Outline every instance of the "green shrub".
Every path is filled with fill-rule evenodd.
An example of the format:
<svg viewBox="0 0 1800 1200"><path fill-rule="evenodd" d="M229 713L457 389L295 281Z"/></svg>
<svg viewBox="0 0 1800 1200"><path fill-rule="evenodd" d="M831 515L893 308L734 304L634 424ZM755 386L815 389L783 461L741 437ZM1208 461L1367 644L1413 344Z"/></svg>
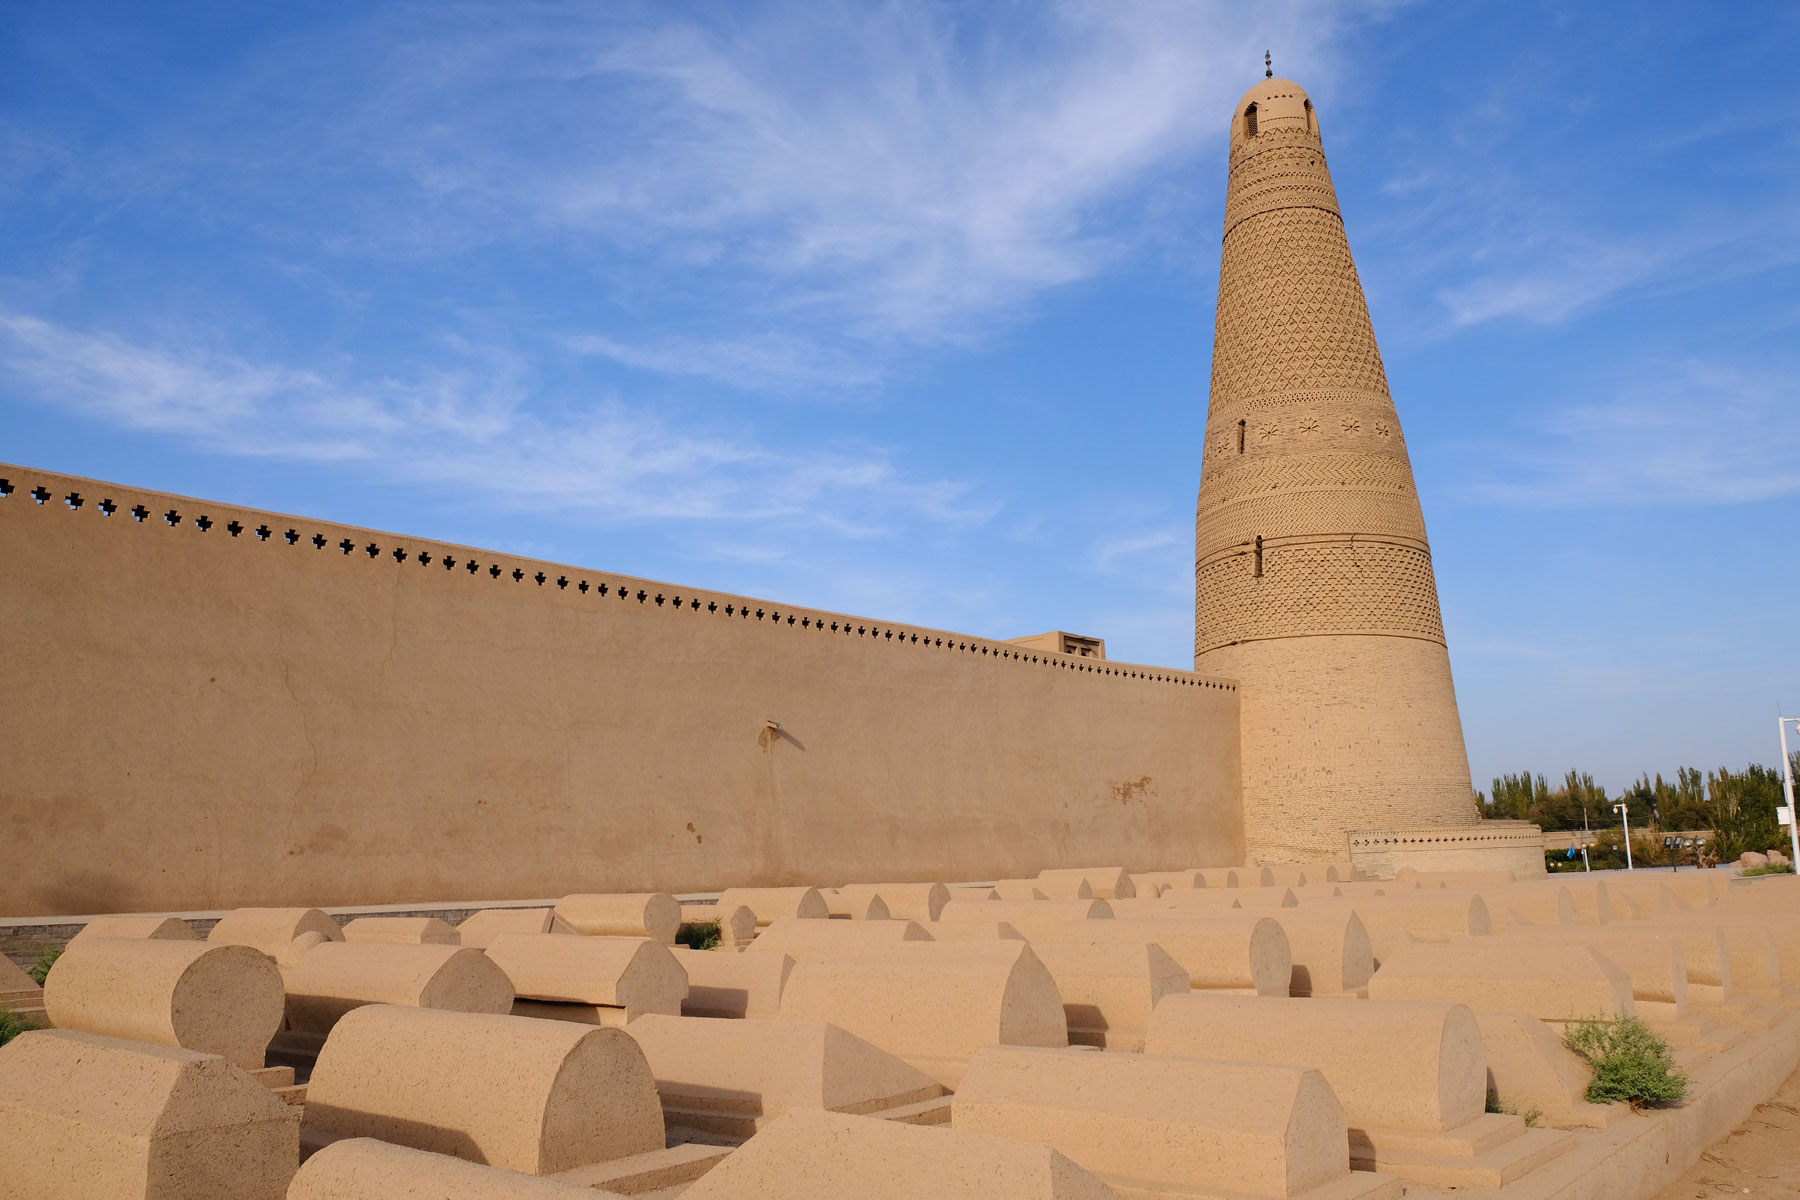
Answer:
<svg viewBox="0 0 1800 1200"><path fill-rule="evenodd" d="M678 944L697 950L709 950L718 946L722 938L720 925L717 921L682 924L677 933L676 940Z"/></svg>
<svg viewBox="0 0 1800 1200"><path fill-rule="evenodd" d="M1746 869L1739 874L1744 877L1773 875L1780 874L1794 874L1794 867L1790 864L1769 864L1763 866Z"/></svg>
<svg viewBox="0 0 1800 1200"><path fill-rule="evenodd" d="M1633 1016L1612 1021L1589 1020L1570 1023L1565 1033L1565 1044L1589 1063L1595 1073L1585 1096L1592 1103L1627 1102L1634 1109L1675 1103L1685 1096L1688 1078L1674 1064L1668 1043Z"/></svg>
<svg viewBox="0 0 1800 1200"><path fill-rule="evenodd" d="M1513 1102L1502 1100L1496 1090L1491 1089L1487 1092L1485 1111L1491 1114L1499 1114L1520 1116L1528 1128L1535 1128L1542 1116L1542 1110L1534 1107L1521 1112Z"/></svg>
<svg viewBox="0 0 1800 1200"><path fill-rule="evenodd" d="M44 1028L40 1023L20 1017L4 1005L0 1005L0 1047L4 1045L23 1032Z"/></svg>
<svg viewBox="0 0 1800 1200"><path fill-rule="evenodd" d="M44 986L47 977L54 964L63 952L63 947L50 947L41 952L34 964L26 971L40 987Z"/></svg>

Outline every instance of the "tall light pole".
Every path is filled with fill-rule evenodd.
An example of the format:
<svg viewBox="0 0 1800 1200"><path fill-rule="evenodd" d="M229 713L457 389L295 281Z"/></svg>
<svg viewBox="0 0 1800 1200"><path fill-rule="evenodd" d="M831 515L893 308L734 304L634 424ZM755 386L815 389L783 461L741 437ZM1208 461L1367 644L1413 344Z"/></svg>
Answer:
<svg viewBox="0 0 1800 1200"><path fill-rule="evenodd" d="M1792 762L1788 752L1786 736L1787 726L1791 723L1800 728L1800 719L1794 718L1778 717L1778 728L1782 753L1784 797L1788 811L1791 848L1792 852L1790 860L1796 871L1800 873L1800 822L1795 821Z"/></svg>
<svg viewBox="0 0 1800 1200"><path fill-rule="evenodd" d="M1627 859L1627 870L1633 870L1629 825L1628 806L1625 802L1613 805L1613 810L1621 815L1624 829L1624 842Z"/></svg>

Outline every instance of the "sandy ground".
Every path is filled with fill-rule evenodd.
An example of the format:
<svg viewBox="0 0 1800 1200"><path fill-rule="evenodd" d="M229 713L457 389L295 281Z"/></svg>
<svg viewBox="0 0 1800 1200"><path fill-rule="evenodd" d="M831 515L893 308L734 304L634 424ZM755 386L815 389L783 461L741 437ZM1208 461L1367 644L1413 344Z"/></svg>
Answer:
<svg viewBox="0 0 1800 1200"><path fill-rule="evenodd" d="M1658 1195L1657 1200L1710 1200L1733 1195L1761 1197L1800 1197L1800 1072L1795 1072L1770 1100L1758 1106L1746 1121L1724 1139L1710 1148L1692 1168Z"/></svg>

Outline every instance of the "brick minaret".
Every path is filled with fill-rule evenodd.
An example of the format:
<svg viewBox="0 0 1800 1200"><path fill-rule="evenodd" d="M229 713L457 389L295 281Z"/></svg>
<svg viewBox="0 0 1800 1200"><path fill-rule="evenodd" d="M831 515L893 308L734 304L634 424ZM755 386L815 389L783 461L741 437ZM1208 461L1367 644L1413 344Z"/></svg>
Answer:
<svg viewBox="0 0 1800 1200"><path fill-rule="evenodd" d="M1234 113L1211 388L1196 525L1196 670L1241 681L1243 805L1249 854L1266 862L1345 856L1345 830L1469 824L1476 816L1426 533L1410 464L1322 148L1313 103L1296 83L1269 78L1245 94Z"/></svg>

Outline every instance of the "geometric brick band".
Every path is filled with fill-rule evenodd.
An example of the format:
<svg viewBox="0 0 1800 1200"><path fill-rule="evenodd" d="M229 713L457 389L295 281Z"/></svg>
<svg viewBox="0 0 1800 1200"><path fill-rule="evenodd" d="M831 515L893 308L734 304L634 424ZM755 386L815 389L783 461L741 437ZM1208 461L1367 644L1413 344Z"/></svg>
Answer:
<svg viewBox="0 0 1800 1200"><path fill-rule="evenodd" d="M1329 538L1265 539L1259 552L1254 544L1221 551L1196 565L1196 654L1224 645L1261 639L1329 634L1377 634L1415 637L1443 644L1444 636L1429 552L1422 544L1339 536Z"/></svg>

